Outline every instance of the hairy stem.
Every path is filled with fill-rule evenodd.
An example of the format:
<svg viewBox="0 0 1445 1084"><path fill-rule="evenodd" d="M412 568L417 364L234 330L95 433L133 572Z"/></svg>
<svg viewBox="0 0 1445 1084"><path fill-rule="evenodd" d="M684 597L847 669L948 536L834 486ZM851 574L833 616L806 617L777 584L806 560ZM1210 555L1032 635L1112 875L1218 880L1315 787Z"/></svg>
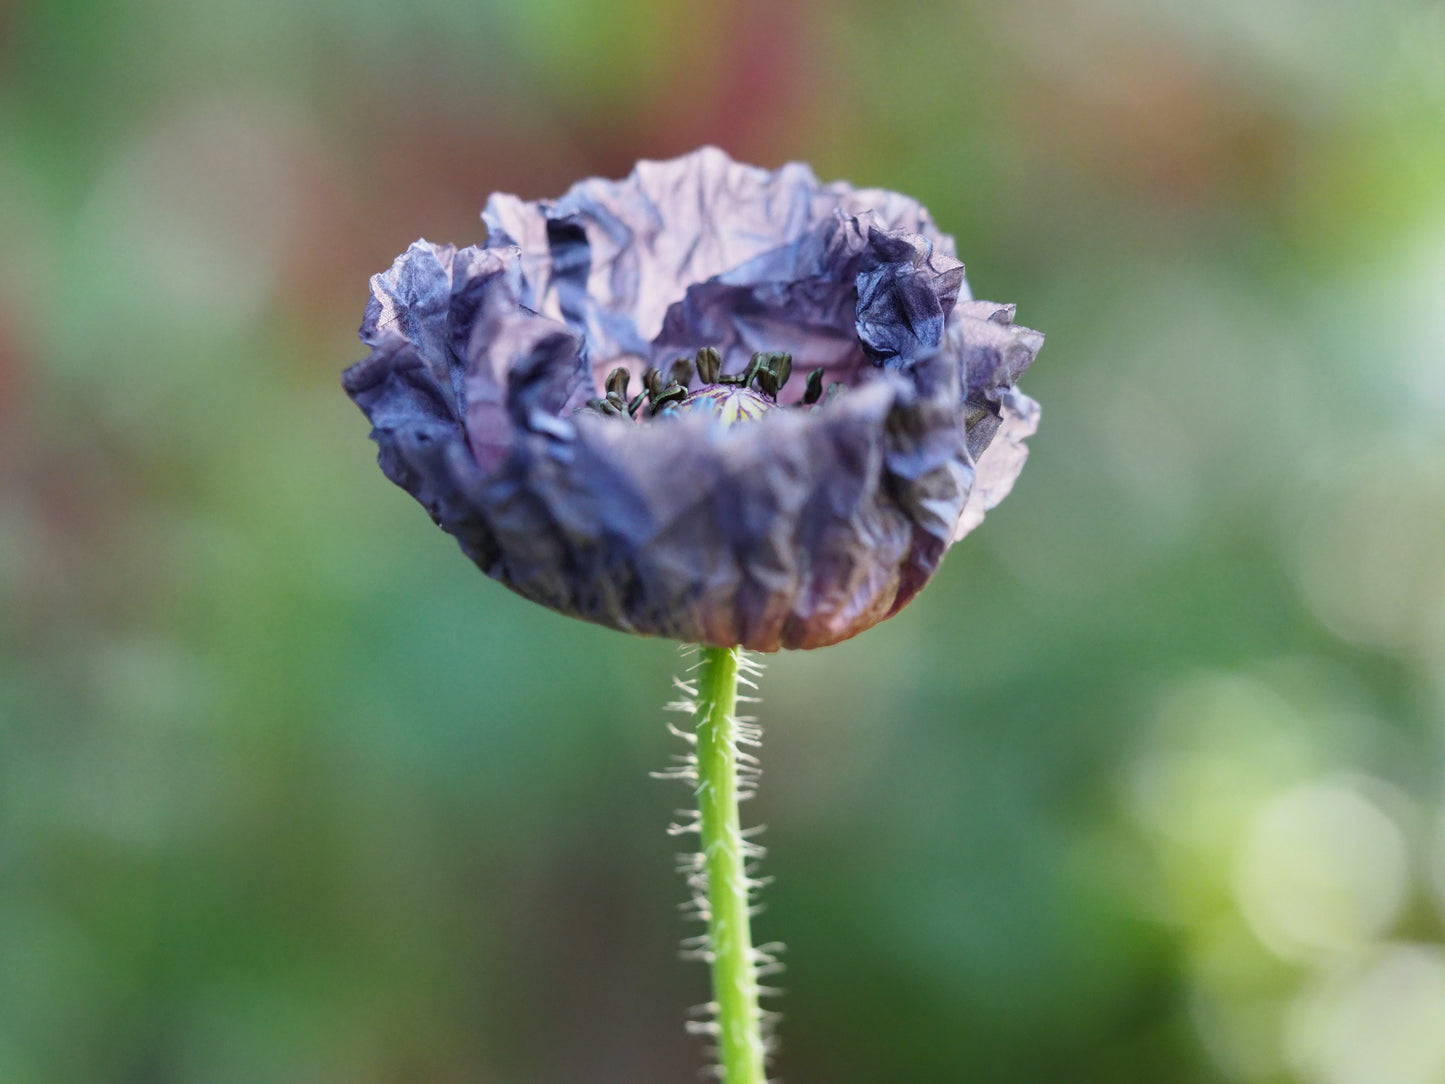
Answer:
<svg viewBox="0 0 1445 1084"><path fill-rule="evenodd" d="M746 867L749 848L740 828L737 687L742 648L704 648L697 676L696 749L699 824L707 886L708 939L720 1063L726 1084L766 1084L765 1052L758 999L758 984L750 926L749 880Z"/></svg>

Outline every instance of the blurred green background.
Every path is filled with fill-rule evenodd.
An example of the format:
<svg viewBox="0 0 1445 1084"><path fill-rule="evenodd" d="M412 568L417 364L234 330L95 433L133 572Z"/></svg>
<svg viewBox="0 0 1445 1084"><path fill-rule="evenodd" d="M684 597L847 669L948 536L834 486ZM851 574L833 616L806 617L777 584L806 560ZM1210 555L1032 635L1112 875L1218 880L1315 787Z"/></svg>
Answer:
<svg viewBox="0 0 1445 1084"><path fill-rule="evenodd" d="M1445 18L1439 3L1281 0L942 3L593 0L359 2L12 0L0 6L0 1073L5 1084L630 1084L694 1079L702 1050L681 1028L685 1007L706 999L704 969L675 959L683 895L664 828L685 792L647 777L676 750L663 725L676 649L578 624L523 603L480 575L376 467L365 421L338 388L373 274L418 236L470 244L489 191L538 197L709 141L760 165L807 159L821 175L916 194L957 239L976 295L1010 302L1050 339L1023 387L1044 403L1044 422L1019 485L907 612L844 646L772 659L764 684L767 778L747 817L769 825L771 887L757 935L789 943L780 1076L794 1084L1189 1082L1436 1084L1445 1080Z"/></svg>

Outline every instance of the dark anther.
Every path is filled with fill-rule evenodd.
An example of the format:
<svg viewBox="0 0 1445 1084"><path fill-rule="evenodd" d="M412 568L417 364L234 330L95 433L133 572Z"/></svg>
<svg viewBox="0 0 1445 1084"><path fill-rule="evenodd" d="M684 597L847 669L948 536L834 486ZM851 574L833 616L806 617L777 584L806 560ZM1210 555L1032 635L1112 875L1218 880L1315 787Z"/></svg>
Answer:
<svg viewBox="0 0 1445 1084"><path fill-rule="evenodd" d="M786 383L791 373L792 357L790 353L771 353L762 356L762 363L756 375L758 386L767 395L776 400L779 392Z"/></svg>
<svg viewBox="0 0 1445 1084"><path fill-rule="evenodd" d="M737 381L745 387L751 387L758 374L763 372L763 365L767 359L767 354L755 354L747 360L747 369L743 369L743 375Z"/></svg>
<svg viewBox="0 0 1445 1084"><path fill-rule="evenodd" d="M623 417L622 413L611 400L599 398L592 398L586 404L586 408L607 417Z"/></svg>
<svg viewBox="0 0 1445 1084"><path fill-rule="evenodd" d="M624 367L618 367L610 372L606 379L605 384L609 397L614 393L619 397L625 400L630 380L630 371Z"/></svg>
<svg viewBox="0 0 1445 1084"><path fill-rule="evenodd" d="M823 391L823 382L824 370L820 368L811 371L808 376L802 402L806 405L811 405L815 403L821 398Z"/></svg>
<svg viewBox="0 0 1445 1084"><path fill-rule="evenodd" d="M766 361L755 375L755 382L759 391L775 399L777 395L778 387L776 374Z"/></svg>
<svg viewBox="0 0 1445 1084"><path fill-rule="evenodd" d="M606 401L613 406L619 415L627 411L627 400L615 391L609 391L606 397Z"/></svg>
<svg viewBox="0 0 1445 1084"><path fill-rule="evenodd" d="M686 388L690 386L692 378L693 368L692 364L687 358L680 358L672 364L670 372L672 382Z"/></svg>
<svg viewBox="0 0 1445 1084"><path fill-rule="evenodd" d="M716 383L724 385L734 385L746 388L751 384L761 364L762 353L754 353L743 371L733 374L719 374Z"/></svg>
<svg viewBox="0 0 1445 1084"><path fill-rule="evenodd" d="M654 414L660 412L664 406L680 402L686 398L688 394L687 388L680 384L670 383L652 399L652 407Z"/></svg>
<svg viewBox="0 0 1445 1084"><path fill-rule="evenodd" d="M698 350L696 354L696 365L699 378L705 385L718 383L721 373L721 357L718 351L712 347L705 347Z"/></svg>
<svg viewBox="0 0 1445 1084"><path fill-rule="evenodd" d="M791 353L784 352L774 355L776 363L774 371L776 375L777 383L780 389L785 386L791 375L793 360Z"/></svg>
<svg viewBox="0 0 1445 1084"><path fill-rule="evenodd" d="M664 385L663 376L658 369L650 367L645 370L643 377L643 383L650 397L654 398L661 393Z"/></svg>
<svg viewBox="0 0 1445 1084"><path fill-rule="evenodd" d="M629 403L627 408L628 412L631 416L636 417L639 411L649 398L648 392L644 390L634 397Z"/></svg>

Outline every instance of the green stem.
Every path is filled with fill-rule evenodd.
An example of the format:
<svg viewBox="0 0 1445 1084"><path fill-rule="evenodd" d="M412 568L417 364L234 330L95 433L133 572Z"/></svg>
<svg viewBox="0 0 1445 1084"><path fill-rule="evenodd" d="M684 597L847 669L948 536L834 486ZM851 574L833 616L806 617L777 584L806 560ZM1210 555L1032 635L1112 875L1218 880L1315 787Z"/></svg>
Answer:
<svg viewBox="0 0 1445 1084"><path fill-rule="evenodd" d="M708 928L713 996L720 1062L726 1084L765 1084L766 1079L754 951L751 939L746 844L740 829L736 701L741 648L703 648L698 676L696 726L697 792L703 857L707 878Z"/></svg>

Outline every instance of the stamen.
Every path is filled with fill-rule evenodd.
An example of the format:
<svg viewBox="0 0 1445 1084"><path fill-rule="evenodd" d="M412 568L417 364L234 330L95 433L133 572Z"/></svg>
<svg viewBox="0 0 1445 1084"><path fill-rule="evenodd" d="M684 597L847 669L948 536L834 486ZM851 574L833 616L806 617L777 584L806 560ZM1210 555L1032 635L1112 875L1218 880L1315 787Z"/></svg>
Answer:
<svg viewBox="0 0 1445 1084"><path fill-rule="evenodd" d="M739 382L744 388L750 387L763 367L766 355L758 351L752 355L743 373Z"/></svg>
<svg viewBox="0 0 1445 1084"><path fill-rule="evenodd" d="M803 404L810 405L817 403L823 393L823 382L824 370L820 368L811 371L808 376L805 390L802 400Z"/></svg>
<svg viewBox="0 0 1445 1084"><path fill-rule="evenodd" d="M793 360L791 353L785 352L778 357L777 380L780 388L785 386L790 377L792 372Z"/></svg>
<svg viewBox="0 0 1445 1084"><path fill-rule="evenodd" d="M624 367L618 367L611 371L605 380L605 387L610 397L614 394L625 401L630 381L630 371Z"/></svg>
<svg viewBox="0 0 1445 1084"><path fill-rule="evenodd" d="M608 417L622 417L626 415L609 399L595 398L586 402L586 408Z"/></svg>
<svg viewBox="0 0 1445 1084"><path fill-rule="evenodd" d="M672 364L670 373L672 382L682 386L685 390L691 384L693 369L692 363L686 358L680 358Z"/></svg>
<svg viewBox="0 0 1445 1084"><path fill-rule="evenodd" d="M696 365L699 378L704 385L718 383L721 373L721 356L718 350L712 347L705 347L698 350L696 354Z"/></svg>
<svg viewBox="0 0 1445 1084"><path fill-rule="evenodd" d="M755 377L760 389L776 401L779 392L785 385L791 373L792 365L791 353L782 352L761 355L761 365Z"/></svg>

